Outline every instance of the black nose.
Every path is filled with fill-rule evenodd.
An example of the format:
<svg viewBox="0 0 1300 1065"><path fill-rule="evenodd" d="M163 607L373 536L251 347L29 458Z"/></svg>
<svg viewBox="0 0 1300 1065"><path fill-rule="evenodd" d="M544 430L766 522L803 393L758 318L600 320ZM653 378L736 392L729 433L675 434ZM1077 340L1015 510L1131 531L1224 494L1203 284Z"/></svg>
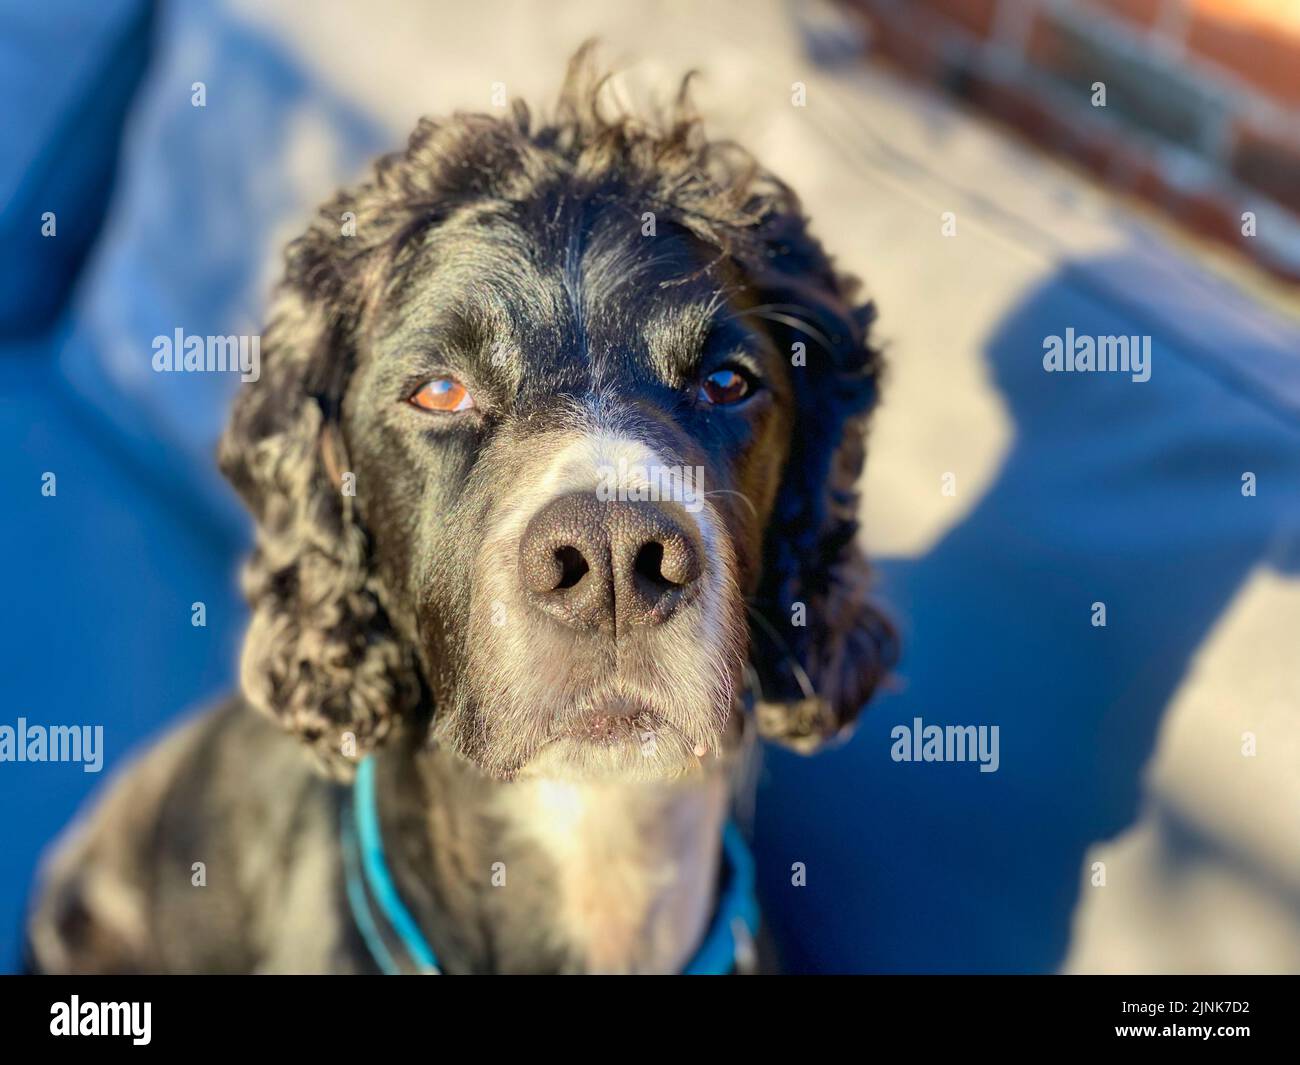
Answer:
<svg viewBox="0 0 1300 1065"><path fill-rule="evenodd" d="M537 607L571 627L622 632L635 626L660 625L691 598L700 578L700 551L697 534L684 511L678 517L664 505L648 502L601 501L594 493L575 493L554 498L532 517L523 535L519 553L519 578L528 598Z"/></svg>

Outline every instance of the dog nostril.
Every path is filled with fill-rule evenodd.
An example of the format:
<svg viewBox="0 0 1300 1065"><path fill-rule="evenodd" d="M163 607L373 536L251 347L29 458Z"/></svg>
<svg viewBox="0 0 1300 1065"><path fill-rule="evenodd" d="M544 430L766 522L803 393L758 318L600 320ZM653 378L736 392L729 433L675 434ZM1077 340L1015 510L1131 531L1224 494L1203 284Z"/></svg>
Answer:
<svg viewBox="0 0 1300 1065"><path fill-rule="evenodd" d="M636 574L658 585L677 584L671 580L663 573L664 545L658 542L652 541L644 544L639 550L634 561L634 570Z"/></svg>
<svg viewBox="0 0 1300 1065"><path fill-rule="evenodd" d="M660 541L649 541L642 545L634 559L633 572L658 588L675 588L688 585L699 577L698 561L693 550L686 541L671 537L667 545Z"/></svg>
<svg viewBox="0 0 1300 1065"><path fill-rule="evenodd" d="M554 590L561 590L571 588L578 584L589 569L588 563L580 551L574 547L566 545L555 550L554 557L559 566L560 576Z"/></svg>

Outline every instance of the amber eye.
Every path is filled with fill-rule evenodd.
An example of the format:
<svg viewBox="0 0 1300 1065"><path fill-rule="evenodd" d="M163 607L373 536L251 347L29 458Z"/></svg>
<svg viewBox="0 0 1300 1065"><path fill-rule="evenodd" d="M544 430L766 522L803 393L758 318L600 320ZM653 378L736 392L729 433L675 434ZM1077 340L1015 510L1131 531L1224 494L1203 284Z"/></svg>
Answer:
<svg viewBox="0 0 1300 1065"><path fill-rule="evenodd" d="M699 391L703 400L713 405L725 405L734 404L749 395L752 390L751 382L748 378L735 370L728 368L724 368L713 372L704 378Z"/></svg>
<svg viewBox="0 0 1300 1065"><path fill-rule="evenodd" d="M472 397L464 386L453 378L444 376L431 380L419 388L408 400L413 405L425 410L443 413L453 413L472 409L475 405Z"/></svg>

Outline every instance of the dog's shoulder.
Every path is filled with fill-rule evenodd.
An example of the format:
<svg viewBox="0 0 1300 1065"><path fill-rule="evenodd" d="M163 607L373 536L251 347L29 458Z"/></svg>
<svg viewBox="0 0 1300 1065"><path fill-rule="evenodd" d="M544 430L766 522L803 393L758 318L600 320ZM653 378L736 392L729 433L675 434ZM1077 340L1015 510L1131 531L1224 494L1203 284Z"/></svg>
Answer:
<svg viewBox="0 0 1300 1065"><path fill-rule="evenodd" d="M316 778L296 743L237 697L181 724L117 771L51 849L42 866L28 929L31 966L45 972L165 971L249 967L256 962L250 934L257 926L259 885L274 875L266 848L249 845L278 835L276 820L303 816L294 801L328 786Z"/></svg>
<svg viewBox="0 0 1300 1065"><path fill-rule="evenodd" d="M216 721L230 712L225 708L188 720L116 771L51 847L42 864L28 932L33 965L46 972L129 971L153 968L148 900L152 890L147 852L163 802L203 742L212 735Z"/></svg>

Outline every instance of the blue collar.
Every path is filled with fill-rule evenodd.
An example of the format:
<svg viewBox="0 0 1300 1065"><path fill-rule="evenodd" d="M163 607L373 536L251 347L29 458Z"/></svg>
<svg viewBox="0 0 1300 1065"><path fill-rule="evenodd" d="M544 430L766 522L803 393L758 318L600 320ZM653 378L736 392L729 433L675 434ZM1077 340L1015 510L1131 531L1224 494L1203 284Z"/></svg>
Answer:
<svg viewBox="0 0 1300 1065"><path fill-rule="evenodd" d="M385 859L377 807L375 759L369 757L359 764L349 803L344 804L341 820L347 898L358 930L376 964L384 974L440 974L436 955L400 896ZM758 925L758 907L754 891L754 860L736 825L728 821L723 834L724 881L714 919L694 957L685 970L685 975L726 975L752 967L754 938Z"/></svg>

